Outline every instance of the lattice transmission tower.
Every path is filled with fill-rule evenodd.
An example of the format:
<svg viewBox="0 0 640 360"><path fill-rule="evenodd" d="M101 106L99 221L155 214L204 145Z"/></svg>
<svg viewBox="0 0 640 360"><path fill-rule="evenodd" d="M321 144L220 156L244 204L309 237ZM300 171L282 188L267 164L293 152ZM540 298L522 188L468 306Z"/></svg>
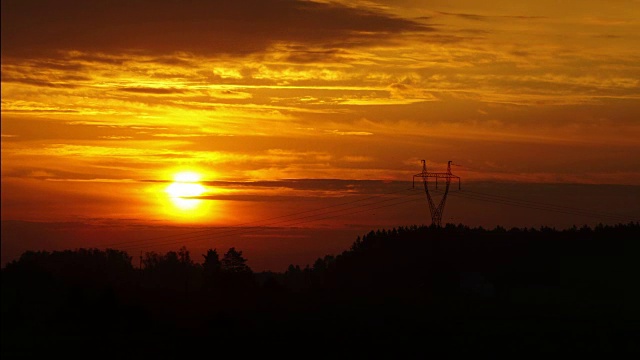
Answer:
<svg viewBox="0 0 640 360"><path fill-rule="evenodd" d="M413 186L415 189L415 181L416 177L421 177L423 181L424 187L428 202L432 220L432 224L440 228L441 226L442 217L448 193L450 185L452 179L458 179L459 190L461 188L460 177L452 174L451 169L452 161L448 161L447 172L428 172L426 166L426 161L422 159L422 172L413 176ZM435 205L432 197L429 191L428 184L428 178L435 178L436 189L437 187L439 178L445 178L445 188L444 193L437 207Z"/></svg>

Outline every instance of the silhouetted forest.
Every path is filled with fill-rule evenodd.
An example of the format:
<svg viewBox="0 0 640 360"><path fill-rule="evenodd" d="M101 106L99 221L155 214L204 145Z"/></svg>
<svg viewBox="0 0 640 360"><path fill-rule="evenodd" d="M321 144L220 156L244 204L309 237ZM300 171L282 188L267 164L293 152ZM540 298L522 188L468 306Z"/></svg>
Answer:
<svg viewBox="0 0 640 360"><path fill-rule="evenodd" d="M460 354L604 353L638 353L640 349L640 222L616 225L563 229L542 228L484 229L450 224L442 228L417 226L374 231L356 239L349 249L337 255L327 255L305 266L291 264L285 272L253 272L241 251L233 248L192 255L185 247L165 254L145 253L139 267L126 252L112 249L80 249L64 251L29 251L2 269L2 356L84 354L88 357L136 357L193 355L215 357L224 353L242 357L251 351L300 357L333 357L374 355L391 349L395 357L429 357L437 353Z"/></svg>

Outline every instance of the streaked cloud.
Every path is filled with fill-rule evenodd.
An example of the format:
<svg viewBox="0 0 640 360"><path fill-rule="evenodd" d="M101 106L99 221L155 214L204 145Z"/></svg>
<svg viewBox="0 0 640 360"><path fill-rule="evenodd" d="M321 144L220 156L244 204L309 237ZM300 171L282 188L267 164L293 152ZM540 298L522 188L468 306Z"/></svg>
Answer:
<svg viewBox="0 0 640 360"><path fill-rule="evenodd" d="M341 135L364 136L368 136L373 135L373 133L364 131L342 131L334 129L335 130L327 130L325 131L332 134Z"/></svg>
<svg viewBox="0 0 640 360"><path fill-rule="evenodd" d="M307 1L299 0L189 1L114 1L97 3L75 0L10 0L2 2L2 182L10 185L11 197L3 190L3 212L27 216L43 198L62 199L71 192L76 202L73 216L100 209L100 204L135 203L140 207L125 210L104 205L101 210L112 216L143 218L175 171L194 168L204 174L209 187L225 190L206 194L211 203L221 201L294 199L305 191L317 198L358 193L359 179L405 181L419 170L421 159L442 168L450 158L463 165L459 171L467 180L638 184L639 176L640 53L637 44L640 39L640 11L635 2L582 1L581 5L545 0L535 2L491 1ZM54 218L57 204L46 203ZM83 194L95 200L95 206L84 202Z"/></svg>

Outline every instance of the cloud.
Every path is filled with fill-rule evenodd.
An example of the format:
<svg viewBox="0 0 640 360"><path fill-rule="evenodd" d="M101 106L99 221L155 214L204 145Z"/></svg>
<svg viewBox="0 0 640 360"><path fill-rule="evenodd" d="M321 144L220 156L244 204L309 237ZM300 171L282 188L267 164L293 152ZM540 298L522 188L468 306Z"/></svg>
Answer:
<svg viewBox="0 0 640 360"><path fill-rule="evenodd" d="M342 160L346 162L355 163L372 162L374 159L370 157L366 156L345 156L341 158L343 159Z"/></svg>
<svg viewBox="0 0 640 360"><path fill-rule="evenodd" d="M420 102L436 100L434 99L436 98L427 94L425 98L417 99L402 99L380 98L371 98L349 99L340 102L341 105L360 105L358 106L367 105L405 105Z"/></svg>
<svg viewBox="0 0 640 360"><path fill-rule="evenodd" d="M305 64L303 63L330 62L336 62L342 59L345 54L344 50L338 49L308 50L304 49L300 50L294 49L290 49L287 54L286 58L287 62Z"/></svg>
<svg viewBox="0 0 640 360"><path fill-rule="evenodd" d="M343 131L335 129L333 130L325 130L325 132L337 135L346 136L344 135L353 136L369 136L374 134L372 132L362 131Z"/></svg>
<svg viewBox="0 0 640 360"><path fill-rule="evenodd" d="M361 192L374 193L380 191L384 192L384 189L389 185L382 180L360 180L326 179L301 178L297 179L284 179L265 181L208 181L202 183L208 186L234 189L255 188L288 189L302 191L324 191Z"/></svg>
<svg viewBox="0 0 640 360"><path fill-rule="evenodd" d="M134 137L128 136L101 136L98 138L102 139L111 140L126 140L131 139Z"/></svg>
<svg viewBox="0 0 640 360"><path fill-rule="evenodd" d="M151 136L158 137L172 138L191 137L199 137L206 136L208 135L200 134L174 134L164 133L160 133L158 134L154 134Z"/></svg>
<svg viewBox="0 0 640 360"><path fill-rule="evenodd" d="M43 53L52 54L62 51L76 51L94 53L148 53L158 55L183 52L207 55L220 54L249 54L264 51L276 43L350 47L371 43L379 43L399 33L433 31L429 26L374 9L349 7L334 3L320 3L300 0L188 1L169 0L159 1L139 1L117 0L105 2L89 2L81 0L23 0L2 2L2 57L22 57Z"/></svg>
<svg viewBox="0 0 640 360"><path fill-rule="evenodd" d="M124 87L117 90L134 93L151 94L158 95L177 94L186 92L182 89L170 88L163 88L141 87Z"/></svg>
<svg viewBox="0 0 640 360"><path fill-rule="evenodd" d="M528 20L544 19L547 17L541 16L536 16L514 15L484 15L468 13L460 13L442 12L438 12L438 14L449 16L453 16L469 20L478 21L488 21L496 19L505 19Z"/></svg>
<svg viewBox="0 0 640 360"><path fill-rule="evenodd" d="M41 79L37 79L28 77L21 78L9 76L2 76L2 83L15 83L40 87L61 88L76 88L76 85L63 82L53 82Z"/></svg>

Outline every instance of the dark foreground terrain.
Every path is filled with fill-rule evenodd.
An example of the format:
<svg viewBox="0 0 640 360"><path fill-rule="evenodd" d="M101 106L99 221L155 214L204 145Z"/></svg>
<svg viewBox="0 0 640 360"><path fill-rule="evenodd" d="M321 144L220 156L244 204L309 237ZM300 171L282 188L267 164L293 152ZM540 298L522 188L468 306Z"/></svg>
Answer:
<svg viewBox="0 0 640 360"><path fill-rule="evenodd" d="M290 266L285 273L253 273L240 252L233 248L221 254L212 249L196 263L186 248L164 254L146 253L141 270L133 267L129 254L116 250L80 249L56 252L27 252L2 270L2 357L79 356L86 358L142 358L195 356L209 358L228 356L244 358L254 354L306 358L379 357L390 350L393 358L425 358L443 354L495 355L566 354L640 354L640 223L566 229L486 229L449 225L444 228L418 227L373 231L354 242L351 248L336 256L321 257L311 266Z"/></svg>

